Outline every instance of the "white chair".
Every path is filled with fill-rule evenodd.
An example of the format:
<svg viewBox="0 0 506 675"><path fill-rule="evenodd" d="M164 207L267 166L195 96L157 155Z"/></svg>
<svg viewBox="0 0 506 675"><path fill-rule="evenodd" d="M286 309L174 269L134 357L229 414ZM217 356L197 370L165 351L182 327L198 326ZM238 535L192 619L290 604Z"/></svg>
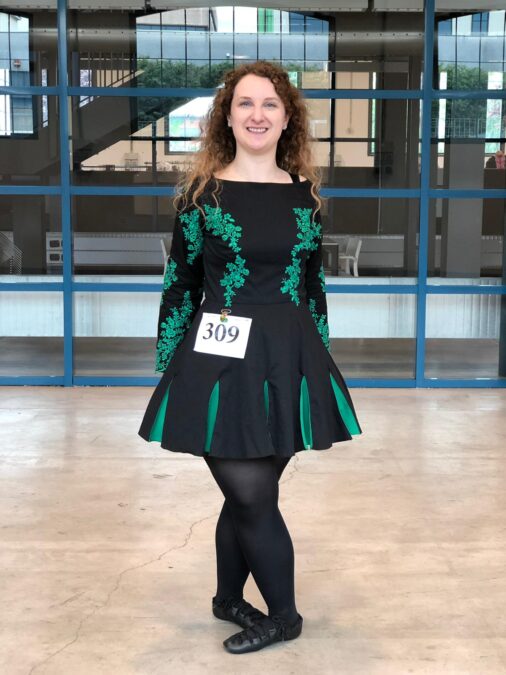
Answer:
<svg viewBox="0 0 506 675"><path fill-rule="evenodd" d="M353 275L358 278L358 259L362 243L361 239L357 237L349 237L346 244L345 254L339 256L339 261L344 260L345 262L345 274L350 276L350 260L353 261Z"/></svg>

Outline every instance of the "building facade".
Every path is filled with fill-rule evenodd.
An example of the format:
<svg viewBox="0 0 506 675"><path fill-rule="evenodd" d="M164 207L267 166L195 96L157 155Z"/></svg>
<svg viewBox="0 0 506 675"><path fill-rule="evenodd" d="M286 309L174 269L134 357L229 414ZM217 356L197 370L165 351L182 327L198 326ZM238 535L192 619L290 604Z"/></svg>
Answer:
<svg viewBox="0 0 506 675"><path fill-rule="evenodd" d="M506 12L503 0L307 0L219 5L163 0L6 0L0 8L0 384L154 384L155 335L163 271L174 221L173 186L198 147L201 124L223 73L241 63L263 59L282 64L306 99L310 111L313 157L322 174L324 259L332 353L350 386L421 387L504 387L506 383L506 282L505 278L506 178L504 155L506 136Z"/></svg>

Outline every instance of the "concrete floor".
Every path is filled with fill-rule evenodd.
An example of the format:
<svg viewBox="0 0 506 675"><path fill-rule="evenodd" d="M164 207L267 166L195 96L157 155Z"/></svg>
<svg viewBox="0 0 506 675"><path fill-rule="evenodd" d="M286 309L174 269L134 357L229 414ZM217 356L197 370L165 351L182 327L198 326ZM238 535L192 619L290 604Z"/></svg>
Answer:
<svg viewBox="0 0 506 675"><path fill-rule="evenodd" d="M240 628L213 618L210 607L215 588L214 527L223 501L203 459L169 452L136 436L152 388L86 388L0 387L1 525L1 592L0 672L8 674L94 675L283 674L446 675L504 675L506 671L506 390L478 389L395 390L351 389L364 434L325 451L304 451L291 460L282 478L280 506L292 536L296 557L297 608L304 618L303 634L294 641L274 645L256 653L236 657L225 652L221 641ZM264 602L250 576L244 596L265 611Z"/></svg>

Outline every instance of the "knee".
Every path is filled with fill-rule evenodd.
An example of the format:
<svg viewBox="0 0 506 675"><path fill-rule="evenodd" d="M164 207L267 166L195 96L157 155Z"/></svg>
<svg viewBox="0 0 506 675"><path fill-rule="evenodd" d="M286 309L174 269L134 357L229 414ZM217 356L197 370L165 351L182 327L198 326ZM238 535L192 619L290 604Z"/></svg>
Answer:
<svg viewBox="0 0 506 675"><path fill-rule="evenodd" d="M278 502L278 486L277 482L269 491L264 488L257 490L251 487L239 491L227 499L228 504L234 515L244 520L253 520L270 513L277 508Z"/></svg>

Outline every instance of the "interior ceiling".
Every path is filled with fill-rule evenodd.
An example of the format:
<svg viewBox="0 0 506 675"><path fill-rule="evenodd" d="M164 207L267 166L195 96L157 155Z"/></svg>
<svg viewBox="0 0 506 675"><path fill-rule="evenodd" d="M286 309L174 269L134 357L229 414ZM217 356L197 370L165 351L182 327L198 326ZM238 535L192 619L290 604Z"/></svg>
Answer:
<svg viewBox="0 0 506 675"><path fill-rule="evenodd" d="M274 9L317 11L366 11L370 3L372 9L378 11L423 11L423 0L263 0L215 0L215 2L192 0L67 0L70 9L97 10L144 10L146 6L156 10L168 10L180 8L185 8L223 6L276 8ZM505 9L506 5L506 0L436 0L436 9L441 11L456 10L472 12L477 10L486 11ZM13 10L55 9L57 5L57 0L0 0L0 8L4 6L8 9Z"/></svg>

